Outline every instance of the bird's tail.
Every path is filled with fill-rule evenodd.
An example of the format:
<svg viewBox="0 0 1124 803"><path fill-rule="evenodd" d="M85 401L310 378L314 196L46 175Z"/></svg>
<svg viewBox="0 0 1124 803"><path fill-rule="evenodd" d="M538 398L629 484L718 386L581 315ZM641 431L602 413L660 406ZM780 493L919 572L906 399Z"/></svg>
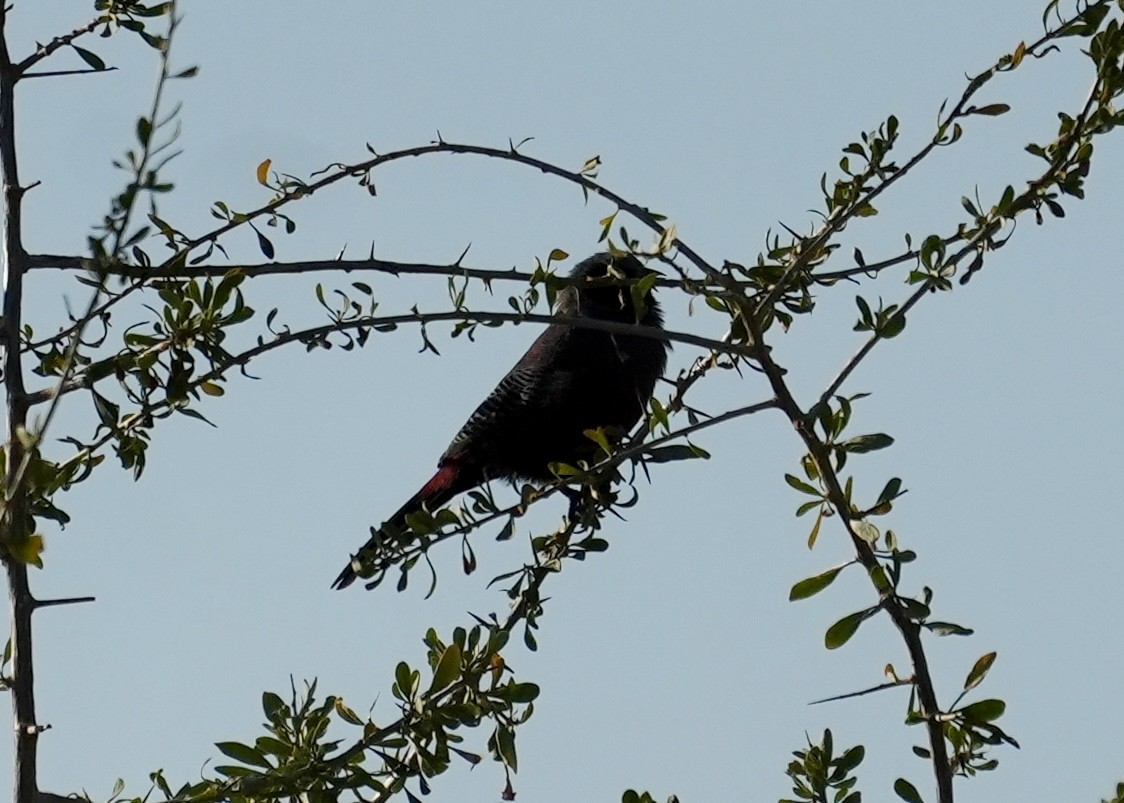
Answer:
<svg viewBox="0 0 1124 803"><path fill-rule="evenodd" d="M424 507L434 512L458 494L474 485L471 481L466 483L465 473L460 465L453 463L442 465L428 482L383 524L383 528L364 544L352 557L348 565L332 583L332 589L341 590L352 584L358 577L357 572L362 570L366 558L385 538L384 529L389 526L398 531L407 531L406 517L420 510Z"/></svg>

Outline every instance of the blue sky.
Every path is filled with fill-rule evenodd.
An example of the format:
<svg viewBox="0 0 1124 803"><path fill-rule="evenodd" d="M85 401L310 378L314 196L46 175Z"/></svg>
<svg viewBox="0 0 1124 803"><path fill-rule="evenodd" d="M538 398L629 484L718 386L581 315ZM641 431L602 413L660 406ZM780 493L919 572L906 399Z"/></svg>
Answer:
<svg viewBox="0 0 1124 803"><path fill-rule="evenodd" d="M246 209L268 200L253 174L261 159L293 174L434 138L493 145L533 136L528 153L573 169L599 153L604 184L674 220L681 237L710 260L753 261L769 228L807 226L822 172L835 169L840 148L893 113L901 120L903 153L928 138L941 100L960 95L965 79L1040 31L1041 3L667 3L335 3L185 3L175 62L202 72L172 89L183 105L182 155L168 171L178 188L160 210L187 231L205 231L215 199ZM403 330L358 352L276 353L255 365L260 381L236 380L205 410L218 429L177 417L158 428L141 482L108 463L64 500L74 523L48 535L47 570L32 577L39 596L97 595L95 605L42 611L37 621L39 713L53 728L41 740L41 786L104 798L118 775L141 793L149 771L163 767L176 782L195 778L218 740L251 740L260 732L260 693L305 677L386 721L394 663L424 661L424 629L444 631L505 603L485 582L527 559L527 542L477 536L478 574L460 577L455 549L439 550L440 588L430 601L419 590L331 593L327 586L364 533L424 482L449 438L535 334L524 326L483 331L476 346L439 336L440 358L417 354L417 335ZM1099 800L1124 773L1124 705L1121 689L1121 430L1119 219L1124 208L1124 139L1101 142L1085 200L1042 228L1023 220L1014 238L967 287L923 301L902 336L878 349L846 387L874 394L856 408L856 430L892 433L894 448L851 462L859 490L873 496L892 475L910 489L887 522L919 556L906 587L932 586L936 615L977 629L973 638L928 641L941 699L951 700L976 657L994 649L1000 656L981 694L1009 702L1002 724L1023 746L999 751L999 771L958 785L959 800ZM781 479L798 466L799 442L780 414L763 414L698 437L713 459L658 467L627 520L607 523L611 550L554 578L536 654L512 650L507 662L544 691L520 737L519 800L615 800L629 786L692 801L781 798L789 790L782 770L805 736L832 727L838 744L867 744L860 785L870 800L885 799L899 774L928 791L930 772L909 750L924 734L904 726L905 691L809 708L808 701L877 684L888 661L905 673L905 652L884 617L871 621L839 652L824 651L823 630L840 616L872 603L872 589L855 573L811 601L788 603L791 584L850 556L842 531L827 528L810 554L798 496ZM605 207L532 170L473 158L436 157L392 165L377 175L378 197L343 185L296 207L297 234L273 239L283 261L348 254L448 263L471 242L468 265L527 268L557 246L578 257L594 252ZM122 37L88 42L118 72L29 82L18 95L23 179L43 181L27 198L25 243L31 252L79 253L122 178L111 167L149 101L156 59L138 43ZM947 231L976 187L985 200L1032 175L1025 143L1053 138L1057 111L1080 103L1090 73L1073 47L996 82L980 100L1011 104L1009 115L973 121L962 144L943 151L885 199L879 216L846 232L870 259L899 252L902 235ZM801 399L813 398L858 345L853 289L823 291L816 315L774 345ZM89 3L16 5L11 46L17 53L85 22ZM318 321L312 279L255 281L247 301L261 312L278 305L291 323ZM46 272L29 279L28 322L47 333L82 290ZM490 763L437 778L433 799L498 800L503 771ZM374 276L384 310L443 306L443 283ZM715 413L765 397L760 379L718 375L695 401ZM91 432L90 401L76 394L64 404L54 435ZM720 337L721 322L668 300L672 326ZM234 259L260 260L249 234L227 242ZM867 293L900 300L907 289L896 274ZM696 352L677 345L670 369L686 368ZM562 508L548 503L536 521L547 527ZM319 276L328 288L354 280Z"/></svg>

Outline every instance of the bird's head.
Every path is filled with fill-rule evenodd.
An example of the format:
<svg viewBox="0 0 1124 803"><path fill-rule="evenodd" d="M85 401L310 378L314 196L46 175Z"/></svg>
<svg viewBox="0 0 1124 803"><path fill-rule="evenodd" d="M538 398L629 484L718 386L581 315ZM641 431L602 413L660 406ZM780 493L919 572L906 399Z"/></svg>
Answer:
<svg viewBox="0 0 1124 803"><path fill-rule="evenodd" d="M637 323L648 326L661 326L662 316L650 288L638 300L635 295L635 281L656 273L646 267L635 257L627 254L615 255L605 252L588 258L577 264L569 276L575 282L559 293L557 305L559 314L575 314L626 323Z"/></svg>

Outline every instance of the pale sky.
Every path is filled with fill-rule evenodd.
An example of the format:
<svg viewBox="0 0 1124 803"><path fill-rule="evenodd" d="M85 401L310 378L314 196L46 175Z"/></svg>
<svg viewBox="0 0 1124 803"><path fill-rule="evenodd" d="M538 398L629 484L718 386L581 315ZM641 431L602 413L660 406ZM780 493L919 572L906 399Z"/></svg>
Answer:
<svg viewBox="0 0 1124 803"><path fill-rule="evenodd" d="M192 234L207 230L213 200L248 209L269 199L253 178L259 161L298 175L378 151L446 140L499 146L531 136L526 152L570 169L599 154L606 186L671 218L682 238L713 263L754 261L769 228L806 227L843 146L893 113L901 120L903 155L929 137L940 103L1021 40L1038 37L1045 0L935 3L556 3L210 2L186 1L174 61L201 74L170 89L182 106L182 155L168 170L177 187L160 212ZM477 574L462 577L455 542L433 551L441 582L429 601L422 589L331 592L327 586L365 534L425 480L452 434L538 331L527 325L482 331L475 346L433 329L441 357L419 353L416 330L375 337L363 351L274 352L203 409L218 429L179 416L158 427L140 483L110 460L59 502L74 518L63 533L47 528L46 571L31 573L37 596L96 595L96 604L44 611L36 617L37 680L42 788L106 798L117 776L142 795L149 772L163 767L174 786L195 779L221 740L253 741L261 732L260 694L308 677L380 722L393 719L393 665L424 663L426 628L444 633L506 603L486 582L528 559L527 526L509 543L476 534ZM855 432L890 432L894 447L850 462L858 491L872 496L894 475L910 490L884 522L918 555L904 588L934 588L934 617L975 628L974 637L926 640L942 701L952 701L976 657L995 649L999 661L975 697L1007 700L1002 725L1023 747L997 749L998 771L957 783L958 801L1097 801L1124 777L1122 482L1121 261L1116 243L1124 204L1124 135L1099 143L1085 202L1067 201L1067 217L1037 228L1029 218L969 286L923 301L901 337L878 348L845 388L874 395L856 406ZM905 651L886 617L876 617L838 652L823 649L824 629L876 599L858 571L810 601L788 603L790 585L851 556L843 530L826 525L814 552L784 472L797 472L800 442L780 414L762 414L699 436L713 459L656 467L626 521L606 520L610 549L552 579L537 654L509 646L507 663L544 690L519 738L519 801L616 800L629 786L688 801L775 800L790 792L784 770L792 751L830 726L838 745L866 744L859 784L867 800L890 800L892 780L904 775L932 799L930 768L908 749L926 735L903 725L907 690L809 708L811 700L879 684L886 662L907 674ZM272 237L281 261L374 253L387 259L450 262L471 243L466 265L525 269L557 247L579 259L594 252L606 206L530 169L476 158L441 156L395 164L375 175L379 195L342 185L294 207L297 234ZM23 180L43 182L26 198L26 245L31 252L80 253L124 176L111 168L149 102L156 58L137 40L86 40L118 72L28 82L17 97ZM990 199L1037 167L1022 146L1054 138L1057 110L1077 107L1092 76L1070 40L1068 49L996 81L979 100L1012 105L1005 117L974 120L960 146L945 150L885 198L879 216L847 230L839 268L857 244L870 262L956 223L962 194ZM774 345L803 402L815 397L859 344L853 287L820 291L820 309ZM244 287L259 316L242 335L253 338L272 306L291 324L320 321L312 286L371 282L386 312L447 306L443 281L329 275L310 279L264 279ZM92 3L16 4L10 44L16 54L85 22ZM85 292L62 275L40 273L30 276L27 321L46 334ZM497 800L504 783L500 765L456 766L433 782L432 800ZM715 413L765 397L764 383L753 373L715 376L693 402ZM69 396L52 434L90 436L95 422L88 396ZM722 322L667 295L670 326L720 338ZM903 269L863 293L895 302L907 295ZM225 241L233 258L260 261L250 232ZM552 500L532 522L549 528L564 507ZM685 369L698 352L677 345L669 370ZM485 753L486 728L463 746ZM81 67L76 56L59 56L52 68Z"/></svg>

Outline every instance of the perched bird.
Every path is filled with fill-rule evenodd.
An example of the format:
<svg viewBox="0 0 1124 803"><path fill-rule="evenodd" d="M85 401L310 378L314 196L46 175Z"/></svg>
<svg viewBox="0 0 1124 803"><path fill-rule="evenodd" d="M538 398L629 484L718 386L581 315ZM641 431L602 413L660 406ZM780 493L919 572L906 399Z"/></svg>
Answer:
<svg viewBox="0 0 1124 803"><path fill-rule="evenodd" d="M556 323L548 326L458 432L438 462L436 474L383 525L406 531L406 516L424 508L435 511L457 495L492 480L549 482L554 479L548 465L553 462L573 463L595 450L585 431L599 427L627 431L639 421L666 366L668 343L661 339ZM554 313L560 317L578 317L657 328L662 326L662 314L650 291L640 305L634 304L631 285L604 283L609 276L636 280L650 273L634 256L600 253L579 263L571 273L572 283L557 293ZM365 556L382 538L376 534L354 557L332 584L337 590L349 586L363 570ZM592 287L587 282L603 280Z"/></svg>

